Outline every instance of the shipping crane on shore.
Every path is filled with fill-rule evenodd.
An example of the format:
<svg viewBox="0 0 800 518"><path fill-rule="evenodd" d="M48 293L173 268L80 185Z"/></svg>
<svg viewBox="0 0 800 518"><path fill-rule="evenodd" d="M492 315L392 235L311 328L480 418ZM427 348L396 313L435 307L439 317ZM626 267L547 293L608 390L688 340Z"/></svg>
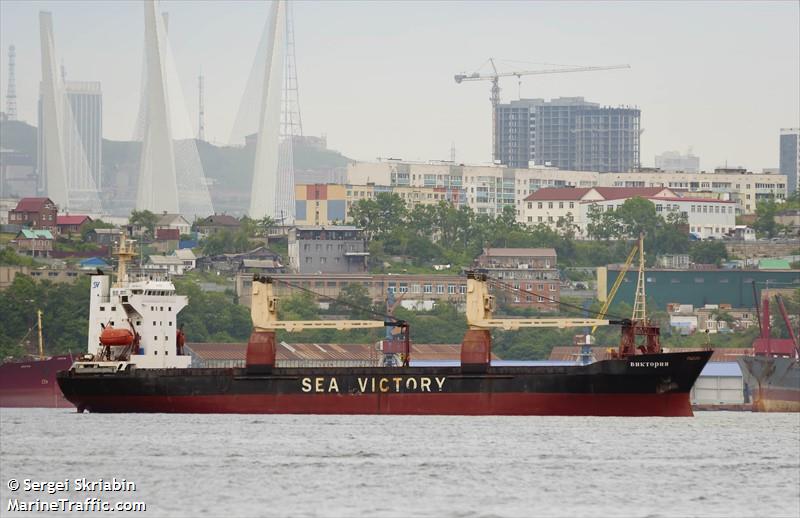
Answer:
<svg viewBox="0 0 800 518"><path fill-rule="evenodd" d="M500 92L499 79L503 77L516 77L520 80L522 76L535 75L611 70L622 69L629 69L630 65L626 64L603 66L565 67L536 70L516 70L505 72L498 72L495 62L495 58L489 58L488 62L491 66L493 72L486 74L482 74L476 71L470 74L463 73L454 75L454 79L457 84L467 81L492 81L490 98L492 109L492 148L493 160L497 160L496 153L496 147L497 119L496 112L497 108L500 103Z"/></svg>

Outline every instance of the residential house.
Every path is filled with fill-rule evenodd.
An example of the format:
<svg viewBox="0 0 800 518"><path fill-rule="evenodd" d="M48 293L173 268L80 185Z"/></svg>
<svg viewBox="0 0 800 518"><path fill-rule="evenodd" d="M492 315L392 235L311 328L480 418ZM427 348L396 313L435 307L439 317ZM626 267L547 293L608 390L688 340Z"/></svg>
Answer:
<svg viewBox="0 0 800 518"><path fill-rule="evenodd" d="M63 235L68 234L77 234L82 232L84 226L92 222L92 218L85 215L58 215L56 221L58 233Z"/></svg>
<svg viewBox="0 0 800 518"><path fill-rule="evenodd" d="M121 232L120 229L96 228L88 232L87 236L87 240L96 244L105 246L110 245L118 241Z"/></svg>
<svg viewBox="0 0 800 518"><path fill-rule="evenodd" d="M50 230L34 229L22 229L17 235L12 244L18 252L29 254L35 257L48 257L52 251L54 238Z"/></svg>
<svg viewBox="0 0 800 518"><path fill-rule="evenodd" d="M195 227L199 233L205 236L211 235L221 231L227 230L235 233L241 226L241 222L233 216L222 214L214 214L203 219L195 223Z"/></svg>
<svg viewBox="0 0 800 518"><path fill-rule="evenodd" d="M280 255L262 246L247 252L239 253L222 254L211 256L207 256L199 257L196 262L196 268L206 271L225 272L233 273L239 271L242 267L242 261L246 259L253 260L271 261L280 265L281 271L283 271L283 260Z"/></svg>
<svg viewBox="0 0 800 518"><path fill-rule="evenodd" d="M180 214L172 214L165 211L159 217L159 219L155 227L157 236L159 229L172 229L177 230L179 235L185 235L190 233L191 226L187 220Z"/></svg>
<svg viewBox="0 0 800 518"><path fill-rule="evenodd" d="M184 261L175 255L149 255L146 263L143 267L144 270L149 270L161 273L166 273L179 276L185 274L185 268Z"/></svg>
<svg viewBox="0 0 800 518"><path fill-rule="evenodd" d="M183 261L184 267L184 271L194 270L196 266L196 257L194 253L191 249L185 248L187 249L181 249L175 250L174 255Z"/></svg>
<svg viewBox="0 0 800 518"><path fill-rule="evenodd" d="M57 232L57 215L58 209L54 202L48 198L38 197L34 198L22 198L14 209L9 212L9 224L25 226L34 229L48 230L53 233Z"/></svg>

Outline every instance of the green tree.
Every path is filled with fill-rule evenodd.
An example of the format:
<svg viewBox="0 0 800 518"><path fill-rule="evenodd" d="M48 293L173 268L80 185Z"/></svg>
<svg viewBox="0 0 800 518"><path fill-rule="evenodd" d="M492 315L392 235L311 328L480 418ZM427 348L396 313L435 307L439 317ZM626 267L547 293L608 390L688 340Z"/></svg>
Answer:
<svg viewBox="0 0 800 518"><path fill-rule="evenodd" d="M144 210L140 211L134 210L131 214L128 221L130 225L141 228L146 229L147 234L152 238L155 234L155 226L157 225L159 218L156 214L148 210Z"/></svg>
<svg viewBox="0 0 800 518"><path fill-rule="evenodd" d="M756 207L756 220L753 226L758 236L770 238L775 237L780 232L780 225L775 221L775 217L778 207L774 200L758 201Z"/></svg>
<svg viewBox="0 0 800 518"><path fill-rule="evenodd" d="M338 314L346 314L349 319L364 320L368 320L377 318L372 311L372 300L367 289L362 283L352 282L341 288L339 296L334 304L334 311Z"/></svg>
<svg viewBox="0 0 800 518"><path fill-rule="evenodd" d="M244 227L235 232L226 229L212 234L205 238L200 243L201 249L205 255L218 255L224 253L238 253L253 249L255 244L249 240L248 229Z"/></svg>
<svg viewBox="0 0 800 518"><path fill-rule="evenodd" d="M691 260L696 263L705 264L719 264L728 259L728 253L724 243L717 241L697 241L692 243L689 252Z"/></svg>
<svg viewBox="0 0 800 518"><path fill-rule="evenodd" d="M612 213L620 224L622 232L622 237L636 239L641 234L648 236L653 237L661 219L657 213L655 203L640 197L635 197L627 200L618 208Z"/></svg>

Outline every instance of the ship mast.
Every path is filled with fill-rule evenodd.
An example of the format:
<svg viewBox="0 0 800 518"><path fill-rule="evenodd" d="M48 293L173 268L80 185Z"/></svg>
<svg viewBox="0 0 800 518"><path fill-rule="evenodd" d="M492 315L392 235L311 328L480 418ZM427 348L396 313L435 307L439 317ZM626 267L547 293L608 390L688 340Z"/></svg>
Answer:
<svg viewBox="0 0 800 518"><path fill-rule="evenodd" d="M37 309L38 329L38 338L39 354L40 360L45 360L44 351L43 341L42 326L42 317L43 313L41 309Z"/></svg>
<svg viewBox="0 0 800 518"><path fill-rule="evenodd" d="M645 281L645 262L643 241L644 239L643 234L640 234L639 239L639 264L636 291L632 316L632 321L644 324L646 320L646 304Z"/></svg>
<svg viewBox="0 0 800 518"><path fill-rule="evenodd" d="M124 230L120 235L120 240L115 254L118 258L118 269L115 287L121 287L128 282L127 267L127 263L135 257L134 242L128 242Z"/></svg>

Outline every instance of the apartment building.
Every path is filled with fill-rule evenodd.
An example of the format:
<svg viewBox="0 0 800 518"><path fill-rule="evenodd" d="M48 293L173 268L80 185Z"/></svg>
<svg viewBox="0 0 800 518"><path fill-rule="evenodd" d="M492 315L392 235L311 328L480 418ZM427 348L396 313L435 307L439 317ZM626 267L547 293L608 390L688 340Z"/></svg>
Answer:
<svg viewBox="0 0 800 518"><path fill-rule="evenodd" d="M301 273L358 273L367 271L367 259L369 255L365 238L362 230L352 226L298 226L290 229L288 239L289 264L292 270Z"/></svg>
<svg viewBox="0 0 800 518"><path fill-rule="evenodd" d="M783 200L787 193L787 175L772 173L755 173L741 169L717 169L712 172L687 173L683 172L667 172L656 169L641 169L635 172L621 173L601 173L593 171L564 170L551 167L511 168L495 165L469 165L438 161L416 162L393 159L381 159L375 162L350 162L347 169L348 183L356 185L372 184L376 186L427 187L461 189L464 203L477 212L494 216L502 212L505 206L514 206L518 219L524 223L523 206L526 197L542 188L574 187L579 188L602 187L667 187L677 194L734 201L737 215L754 213L757 201L769 199Z"/></svg>

